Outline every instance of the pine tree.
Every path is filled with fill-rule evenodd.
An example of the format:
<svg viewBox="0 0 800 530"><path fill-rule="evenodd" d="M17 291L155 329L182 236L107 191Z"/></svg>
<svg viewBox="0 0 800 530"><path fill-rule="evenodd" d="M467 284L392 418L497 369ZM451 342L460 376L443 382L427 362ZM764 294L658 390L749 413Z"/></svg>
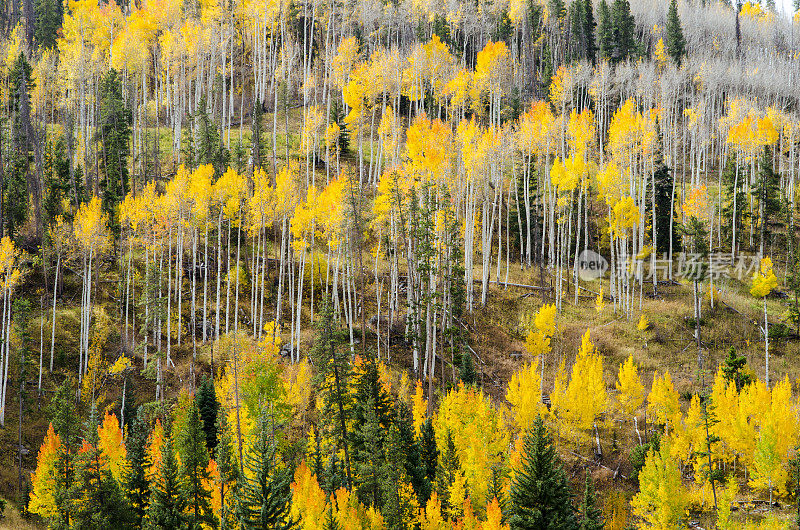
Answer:
<svg viewBox="0 0 800 530"><path fill-rule="evenodd" d="M594 485L587 470L586 475L583 499L580 505L578 517L579 521L578 530L602 530L604 526L602 509L597 506L597 497L595 492Z"/></svg>
<svg viewBox="0 0 800 530"><path fill-rule="evenodd" d="M245 457L245 472L236 491L238 518L243 529L263 529L288 530L297 526L290 516L290 495L289 488L290 476L286 471L278 468L275 461L275 450L274 440L270 434L265 412L260 419L256 437Z"/></svg>
<svg viewBox="0 0 800 530"><path fill-rule="evenodd" d="M601 0L599 4L599 14L598 19L599 23L598 30L599 51L600 57L606 59L612 59L614 52L614 36L613 23L610 9L606 0Z"/></svg>
<svg viewBox="0 0 800 530"><path fill-rule="evenodd" d="M448 514L455 509L459 509L459 506L452 506L450 502L450 487L456 479L456 476L460 469L460 463L452 434L448 431L445 439L444 450L441 455L441 460L436 470L435 489L438 497L442 503L443 511Z"/></svg>
<svg viewBox="0 0 800 530"><path fill-rule="evenodd" d="M679 66L686 52L686 42L683 33L677 7L677 0L671 0L667 16L666 29L666 40L665 42L668 53L674 62Z"/></svg>
<svg viewBox="0 0 800 530"><path fill-rule="evenodd" d="M746 364L746 357L738 355L734 347L731 346L726 357L723 362L720 368L725 379L729 382L734 382L737 392L741 392L743 388L750 384L751 380L750 374L744 371Z"/></svg>
<svg viewBox="0 0 800 530"><path fill-rule="evenodd" d="M217 428L219 435L216 456L216 461L219 472L219 478L218 485L220 493L220 530L225 530L235 527L234 510L231 510L230 496L236 487L239 477L239 466L236 460L236 455L233 444L232 434L227 422L227 416L224 412L218 415Z"/></svg>
<svg viewBox="0 0 800 530"><path fill-rule="evenodd" d="M134 515L134 522L137 527L141 527L148 506L150 490L150 485L147 475L147 471L150 465L149 458L147 451L148 431L146 422L144 420L141 407L136 416L130 421L126 439L127 458L129 463L124 475L124 485L125 493Z"/></svg>
<svg viewBox="0 0 800 530"><path fill-rule="evenodd" d="M524 439L521 466L511 484L509 500L510 525L513 530L520 529L555 530L560 529L570 530L578 527L572 508L569 485L550 436L541 418L537 417L534 423L526 433Z"/></svg>
<svg viewBox="0 0 800 530"><path fill-rule="evenodd" d="M614 0L611 10L614 48L612 59L618 62L623 61L630 58L636 52L635 29L635 22L630 10L630 5L628 0Z"/></svg>
<svg viewBox="0 0 800 530"><path fill-rule="evenodd" d="M188 519L192 528L199 528L202 523L214 525L214 516L210 507L211 492L204 486L210 482L210 477L208 469L209 455L206 446L206 435L204 431L197 405L195 399L189 399L184 420L178 433L177 448L180 455L180 470L183 481L182 485L189 513Z"/></svg>
<svg viewBox="0 0 800 530"><path fill-rule="evenodd" d="M203 430L205 431L206 445L209 453L212 455L217 445L217 419L219 407L213 382L210 378L204 377L195 397L196 405L203 423Z"/></svg>
<svg viewBox="0 0 800 530"><path fill-rule="evenodd" d="M34 36L36 41L41 48L54 49L56 46L56 39L59 31L62 25L63 14L64 12L62 0L36 0L35 5L35 9Z"/></svg>
<svg viewBox="0 0 800 530"><path fill-rule="evenodd" d="M421 458L420 448L414 433L414 427L410 412L406 404L400 400L397 406L396 426L405 470L422 507L426 504L431 494L431 484L427 478L427 467Z"/></svg>
<svg viewBox="0 0 800 530"><path fill-rule="evenodd" d="M103 176L102 187L102 203L103 211L108 214L111 231L115 238L119 237L120 228L116 212L120 203L129 190L128 159L132 117L131 111L125 105L122 92L122 82L116 70L112 68L101 80L99 89L100 109L100 120L96 140L100 142L99 159Z"/></svg>
<svg viewBox="0 0 800 530"><path fill-rule="evenodd" d="M423 424L420 431L419 441L420 453L422 462L425 468L425 477L431 489L436 479L436 473L438 468L439 452L436 443L435 435L432 418L427 418Z"/></svg>
<svg viewBox="0 0 800 530"><path fill-rule="evenodd" d="M586 57L593 65L596 61L597 47L595 40L595 36L596 24L593 9L593 5L592 0L584 0L584 28L583 32L585 40L585 51Z"/></svg>
<svg viewBox="0 0 800 530"><path fill-rule="evenodd" d="M174 450L172 435L164 439L161 452L161 462L159 470L151 487L150 503L147 509L144 529L152 530L183 529L191 528L186 512L188 504L185 493L185 489Z"/></svg>

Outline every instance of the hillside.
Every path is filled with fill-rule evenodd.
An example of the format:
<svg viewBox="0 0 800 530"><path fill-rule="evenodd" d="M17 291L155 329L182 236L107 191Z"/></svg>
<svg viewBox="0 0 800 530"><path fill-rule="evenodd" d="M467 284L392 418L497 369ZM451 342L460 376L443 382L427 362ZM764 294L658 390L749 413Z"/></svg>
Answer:
<svg viewBox="0 0 800 530"><path fill-rule="evenodd" d="M799 18L777 13L773 2L614 0L505 0L492 2L256 0L12 0L0 6L0 496L10 502L0 527L23 528L583 529L666 528L794 528L800 481L800 295L797 181L800 170Z"/></svg>

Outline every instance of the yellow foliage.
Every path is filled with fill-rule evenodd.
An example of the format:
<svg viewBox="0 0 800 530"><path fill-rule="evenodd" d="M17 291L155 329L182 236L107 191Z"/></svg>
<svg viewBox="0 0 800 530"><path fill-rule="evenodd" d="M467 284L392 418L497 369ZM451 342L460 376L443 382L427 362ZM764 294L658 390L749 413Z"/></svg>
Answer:
<svg viewBox="0 0 800 530"><path fill-rule="evenodd" d="M506 398L511 405L511 412L515 426L520 431L527 429L534 419L545 412L540 393L541 378L539 372L539 362L537 361L529 364L513 374L507 386Z"/></svg>
<svg viewBox="0 0 800 530"><path fill-rule="evenodd" d="M294 519L302 521L303 528L307 530L323 530L327 505L325 492L319 486L317 478L303 461L295 471L294 480L291 486L292 495L291 506L291 514Z"/></svg>
<svg viewBox="0 0 800 530"><path fill-rule="evenodd" d="M761 260L759 270L754 273L750 292L754 297L763 298L767 296L777 285L777 278L773 271L773 266L770 258L766 257Z"/></svg>
<svg viewBox="0 0 800 530"><path fill-rule="evenodd" d="M435 434L440 451L444 450L448 431L453 438L467 486L474 502L482 504L486 502L487 490L492 466L500 461L507 445L508 435L502 421L502 417L481 390L459 384L457 388L447 393L441 401L438 413L433 422Z"/></svg>
<svg viewBox="0 0 800 530"><path fill-rule="evenodd" d="M669 372L667 370L660 379L657 373L655 374L650 394L648 396L648 402L647 411L654 417L656 422L660 424L666 425L668 429L677 425L680 419L681 414L678 394L675 389Z"/></svg>
<svg viewBox="0 0 800 530"><path fill-rule="evenodd" d="M645 388L638 374L638 369L631 354L624 363L620 365L616 387L619 394L618 401L620 407L623 413L629 416L634 414L644 401L645 393Z"/></svg>
<svg viewBox="0 0 800 530"><path fill-rule="evenodd" d="M61 447L60 437L54 431L52 424L50 422L49 427L38 453L36 470L31 475L31 490L28 510L44 519L48 519L57 515L56 492L56 465L59 451Z"/></svg>
<svg viewBox="0 0 800 530"><path fill-rule="evenodd" d="M98 435L98 447L105 456L105 462L115 480L121 481L127 464L127 452L123 439L123 435L116 414L106 414L103 421L102 425L97 427Z"/></svg>

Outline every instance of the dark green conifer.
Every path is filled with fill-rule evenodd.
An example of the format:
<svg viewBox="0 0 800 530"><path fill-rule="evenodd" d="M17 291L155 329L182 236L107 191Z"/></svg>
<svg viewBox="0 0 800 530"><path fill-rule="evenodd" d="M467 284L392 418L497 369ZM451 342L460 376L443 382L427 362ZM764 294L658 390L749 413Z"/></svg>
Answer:
<svg viewBox="0 0 800 530"><path fill-rule="evenodd" d="M554 446L541 417L537 417L533 424L524 435L523 448L520 469L512 481L509 500L509 522L512 530L573 530L577 528L577 522L572 507L569 484Z"/></svg>
<svg viewBox="0 0 800 530"><path fill-rule="evenodd" d="M210 455L213 453L217 445L217 418L219 407L213 382L210 378L204 377L202 382L196 394L195 399L199 413L203 423L203 429L205 433L206 445Z"/></svg>
<svg viewBox="0 0 800 530"><path fill-rule="evenodd" d="M671 0L668 11L666 26L666 36L665 45L667 52L674 62L679 66L686 52L686 42L683 33L677 7L677 0Z"/></svg>

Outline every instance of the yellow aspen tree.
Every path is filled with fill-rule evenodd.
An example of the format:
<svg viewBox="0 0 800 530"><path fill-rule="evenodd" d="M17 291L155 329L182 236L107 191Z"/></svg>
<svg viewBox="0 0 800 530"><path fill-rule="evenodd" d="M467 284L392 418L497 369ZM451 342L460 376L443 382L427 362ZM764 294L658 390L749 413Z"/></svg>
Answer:
<svg viewBox="0 0 800 530"><path fill-rule="evenodd" d="M102 425L97 426L98 436L98 448L105 456L105 462L113 477L118 482L122 480L127 464L127 453L123 438L123 434L116 415L107 413L104 418Z"/></svg>
<svg viewBox="0 0 800 530"><path fill-rule="evenodd" d="M644 401L645 395L645 388L638 374L638 369L631 354L626 361L620 365L616 387L618 394L618 405L621 413L633 418L634 429L641 445L641 437L638 427L638 420L636 412Z"/></svg>
<svg viewBox="0 0 800 530"><path fill-rule="evenodd" d="M481 524L481 530L507 530L510 528L508 524L503 524L502 519L502 511L498 500L495 496L486 507L486 521Z"/></svg>
<svg viewBox="0 0 800 530"><path fill-rule="evenodd" d="M420 530L445 530L450 527L445 520L441 511L441 505L436 492L433 492L430 498L427 502L425 508L420 510L418 521Z"/></svg>
<svg viewBox="0 0 800 530"><path fill-rule="evenodd" d="M656 372L648 399L647 412L653 416L655 422L665 426L665 434L669 434L670 428L674 428L679 424L681 413L678 394L674 387L670 373L667 370L660 378Z"/></svg>
<svg viewBox="0 0 800 530"><path fill-rule="evenodd" d="M528 364L513 374L507 386L506 399L511 405L511 412L513 423L519 432L523 432L533 421L539 415L546 411L540 395L541 379L538 370L538 360Z"/></svg>
<svg viewBox="0 0 800 530"><path fill-rule="evenodd" d="M579 432L588 432L594 427L596 433L596 421L598 416L606 412L607 406L607 393L603 375L603 356L599 354L590 339L590 332L587 328L587 332L583 335L580 349L573 364L569 383L566 389L563 415L568 425Z"/></svg>
<svg viewBox="0 0 800 530"><path fill-rule="evenodd" d="M316 477L303 460L295 471L294 480L291 485L292 498L291 505L291 514L294 520L302 521L303 528L307 530L323 530L325 522L325 515L328 507L326 494L320 487Z"/></svg>
<svg viewBox="0 0 800 530"><path fill-rule="evenodd" d="M50 423L46 434L38 453L36 470L31 475L31 490L28 510L46 520L57 516L56 491L56 476L57 472L56 465L61 445L60 436L54 432L52 423Z"/></svg>
<svg viewBox="0 0 800 530"><path fill-rule="evenodd" d="M644 466L639 474L639 486L640 490L631 501L631 505L634 515L642 520L642 527L663 530L668 530L684 528L688 498L681 481L681 474L677 463L671 455L669 440L663 439L659 453L651 450L646 458Z"/></svg>

